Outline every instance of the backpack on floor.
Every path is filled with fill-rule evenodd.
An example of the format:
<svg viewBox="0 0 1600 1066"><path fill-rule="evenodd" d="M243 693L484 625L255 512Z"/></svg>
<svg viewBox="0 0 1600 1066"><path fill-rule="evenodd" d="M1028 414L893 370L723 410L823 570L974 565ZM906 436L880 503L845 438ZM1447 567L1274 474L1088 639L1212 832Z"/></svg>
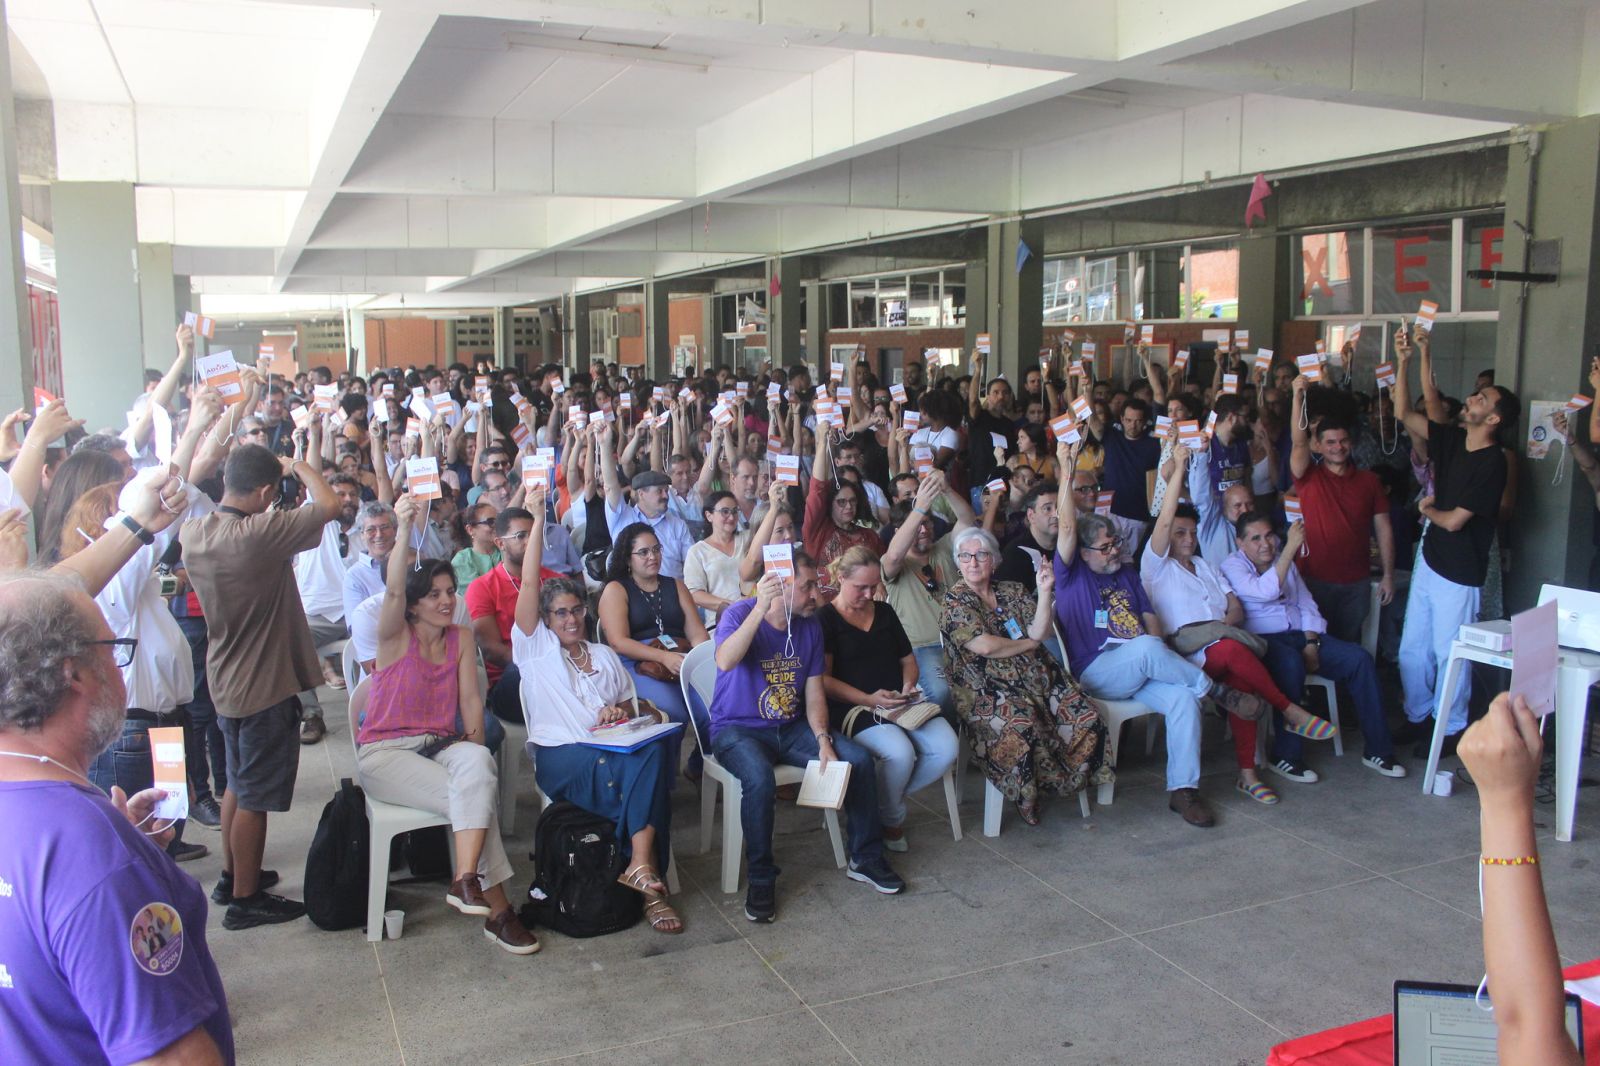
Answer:
<svg viewBox="0 0 1600 1066"><path fill-rule="evenodd" d="M364 926L366 915L370 836L363 790L350 779L343 779L335 796L325 805L308 851L304 875L304 901L307 915L318 928L331 931Z"/></svg>
<svg viewBox="0 0 1600 1066"><path fill-rule="evenodd" d="M540 926L576 938L599 936L630 928L642 918L643 896L616 881L625 868L625 856L618 842L614 823L568 802L556 802L542 813L535 828L535 875L519 917L526 927Z"/></svg>

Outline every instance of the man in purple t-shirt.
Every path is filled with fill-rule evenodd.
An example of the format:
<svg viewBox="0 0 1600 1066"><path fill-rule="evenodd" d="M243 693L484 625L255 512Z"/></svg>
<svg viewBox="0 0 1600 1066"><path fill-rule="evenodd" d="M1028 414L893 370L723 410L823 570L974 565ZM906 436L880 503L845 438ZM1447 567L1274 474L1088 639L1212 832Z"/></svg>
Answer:
<svg viewBox="0 0 1600 1066"><path fill-rule="evenodd" d="M72 578L28 572L0 580L0 823L9 828L0 837L0 1054L8 1064L180 1063L212 1066L235 1061L224 987L207 947L205 892L164 853L172 822L150 817L160 792L149 789L128 800L117 789L110 800L85 777L89 764L121 733L127 697L112 632L91 599Z"/></svg>
<svg viewBox="0 0 1600 1066"><path fill-rule="evenodd" d="M903 892L906 884L884 859L873 756L863 747L831 732L822 679L824 671L823 634L815 614L820 604L816 564L807 553L796 550L790 582L769 572L757 586L755 598L738 601L723 611L716 632L717 675L710 710L711 727L710 754L742 783L741 814L749 876L745 912L751 922L771 922L775 916L775 882L779 871L772 849L776 786L773 769L776 764L805 767L810 760L843 760L851 766L844 802L848 828L850 859L846 875L888 895Z"/></svg>
<svg viewBox="0 0 1600 1066"><path fill-rule="evenodd" d="M1121 544L1112 522L1105 516L1087 513L1074 522L1061 522L1054 565L1056 618L1061 629L1071 671L1086 692L1102 699L1139 701L1167 718L1169 807L1193 826L1211 827L1215 820L1197 789L1200 771L1200 699L1211 695L1231 711L1243 708L1243 718L1260 718L1263 708L1249 703L1257 698L1213 682L1201 669L1165 645L1158 618L1134 569L1121 566ZM1072 506L1065 487L1060 505L1064 511Z"/></svg>

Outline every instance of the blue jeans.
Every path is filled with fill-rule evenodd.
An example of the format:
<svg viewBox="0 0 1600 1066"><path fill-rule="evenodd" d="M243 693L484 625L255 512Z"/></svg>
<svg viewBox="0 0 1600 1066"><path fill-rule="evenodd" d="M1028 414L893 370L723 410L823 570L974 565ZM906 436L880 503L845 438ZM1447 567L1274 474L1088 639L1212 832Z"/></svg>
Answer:
<svg viewBox="0 0 1600 1066"><path fill-rule="evenodd" d="M1164 716L1167 730L1167 791L1197 787L1200 771L1200 698L1210 693L1211 679L1198 667L1167 647L1160 638L1145 634L1101 653L1077 679L1090 696L1116 700L1137 700Z"/></svg>
<svg viewBox="0 0 1600 1066"><path fill-rule="evenodd" d="M126 719L120 737L90 765L88 775L93 784L109 795L113 786L119 786L130 799L137 792L154 787L154 769L148 731L154 723L141 720ZM185 822L181 820L174 824L175 835L168 851L181 841ZM168 725L179 724L182 714L168 718ZM161 825L161 820L152 818L150 825Z"/></svg>
<svg viewBox="0 0 1600 1066"><path fill-rule="evenodd" d="M1370 655L1359 645L1324 634L1320 645L1318 674L1345 686L1354 703L1363 736L1365 757L1390 757L1395 749L1382 707L1375 666ZM1304 632L1289 631L1262 635L1269 646L1263 660L1274 681L1293 702L1300 703L1303 699L1307 672L1303 652L1306 642ZM1304 738L1287 732L1280 713L1275 715L1276 730L1272 754L1274 759L1299 760L1304 748Z"/></svg>
<svg viewBox="0 0 1600 1066"><path fill-rule="evenodd" d="M636 660L619 656L633 679L638 697L651 703L671 720L683 724L686 729L675 732L667 739L671 786L675 788L684 735L690 728L689 709L685 702L680 684L665 682L639 674ZM704 762L697 749L690 757L688 768L691 775L698 775ZM703 725L705 719L697 719Z"/></svg>
<svg viewBox="0 0 1600 1066"><path fill-rule="evenodd" d="M524 717L520 696L520 670L513 664L508 664L499 677L490 687L486 697L486 705L493 717L515 723L524 723Z"/></svg>
<svg viewBox="0 0 1600 1066"><path fill-rule="evenodd" d="M801 767L819 756L819 744L806 718L802 714L774 728L727 725L717 728L710 747L718 762L740 781L742 790L740 815L744 836L750 884L773 884L781 871L775 863L772 848L776 786L772 767L778 764ZM839 758L849 762L852 768L844 802L850 860L858 866L881 863L883 847L873 755L858 743L833 735L833 747Z"/></svg>
<svg viewBox="0 0 1600 1066"><path fill-rule="evenodd" d="M1482 589L1455 583L1437 574L1426 563L1423 552L1419 551L1412 571L1401 638L1399 662L1406 718L1416 724L1438 713L1439 691L1451 646L1461 626L1478 620ZM1464 671L1447 712L1447 733L1455 734L1466 728L1471 684L1471 671Z"/></svg>
<svg viewBox="0 0 1600 1066"><path fill-rule="evenodd" d="M955 702L947 677L943 646L939 643L913 649L919 671L919 683L925 700L938 704L946 717L953 719L955 712Z"/></svg>
<svg viewBox="0 0 1600 1066"><path fill-rule="evenodd" d="M227 789L224 742L210 694L206 668L208 648L208 630L203 617L183 617L176 620L190 647L195 680L192 698L186 706L188 721L185 738L187 768L197 799L210 795L220 797Z"/></svg>
<svg viewBox="0 0 1600 1066"><path fill-rule="evenodd" d="M864 729L853 738L856 743L870 751L876 761L880 816L883 826L900 827L907 817L905 797L937 781L956 760L959 741L953 728L942 718L934 717L915 730L909 731L893 724L880 724Z"/></svg>

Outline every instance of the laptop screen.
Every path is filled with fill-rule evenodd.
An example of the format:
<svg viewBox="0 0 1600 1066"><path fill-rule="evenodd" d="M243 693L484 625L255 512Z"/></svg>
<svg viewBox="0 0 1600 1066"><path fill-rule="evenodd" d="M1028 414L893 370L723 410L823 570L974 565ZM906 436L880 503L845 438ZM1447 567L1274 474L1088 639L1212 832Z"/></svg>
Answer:
<svg viewBox="0 0 1600 1066"><path fill-rule="evenodd" d="M1396 980L1394 987L1395 1066L1498 1066L1497 1027L1492 1012L1480 1009L1474 1001L1477 988L1470 986ZM1566 1025L1575 1046L1583 1051L1579 998L1569 992L1566 996Z"/></svg>

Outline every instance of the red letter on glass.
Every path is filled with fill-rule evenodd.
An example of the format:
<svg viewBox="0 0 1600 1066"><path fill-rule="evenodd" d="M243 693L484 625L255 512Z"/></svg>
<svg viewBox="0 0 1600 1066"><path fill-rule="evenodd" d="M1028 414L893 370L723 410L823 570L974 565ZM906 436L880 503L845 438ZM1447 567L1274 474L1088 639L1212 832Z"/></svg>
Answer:
<svg viewBox="0 0 1600 1066"><path fill-rule="evenodd" d="M1411 256L1405 254L1408 248L1417 245L1426 245L1429 239L1425 234L1421 236L1397 237L1394 242L1395 260L1395 293L1427 292L1431 288L1427 279L1407 280L1406 271L1410 268L1427 268L1427 254Z"/></svg>

